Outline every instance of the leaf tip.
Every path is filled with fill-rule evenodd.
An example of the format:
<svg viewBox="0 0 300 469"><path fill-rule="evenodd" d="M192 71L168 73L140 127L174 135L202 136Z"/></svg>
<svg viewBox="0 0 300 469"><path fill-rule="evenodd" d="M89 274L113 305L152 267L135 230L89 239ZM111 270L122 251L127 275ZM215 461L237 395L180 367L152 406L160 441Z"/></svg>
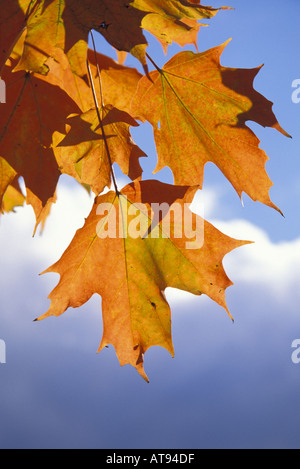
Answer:
<svg viewBox="0 0 300 469"><path fill-rule="evenodd" d="M41 276L48 273L55 273L52 269L52 267L50 267L48 268L39 274L39 276Z"/></svg>
<svg viewBox="0 0 300 469"><path fill-rule="evenodd" d="M224 48L234 39L232 37L230 38L223 43L222 45Z"/></svg>
<svg viewBox="0 0 300 469"><path fill-rule="evenodd" d="M285 217L281 209L275 205L273 204L270 206L272 207L277 211L278 211L280 215L284 218L285 218Z"/></svg>
<svg viewBox="0 0 300 469"><path fill-rule="evenodd" d="M233 317L227 307L225 308L229 317L233 324L235 323L235 321Z"/></svg>
<svg viewBox="0 0 300 469"><path fill-rule="evenodd" d="M148 385L150 382L150 381L144 370L144 368L140 369L137 369L137 370L139 374L144 380Z"/></svg>

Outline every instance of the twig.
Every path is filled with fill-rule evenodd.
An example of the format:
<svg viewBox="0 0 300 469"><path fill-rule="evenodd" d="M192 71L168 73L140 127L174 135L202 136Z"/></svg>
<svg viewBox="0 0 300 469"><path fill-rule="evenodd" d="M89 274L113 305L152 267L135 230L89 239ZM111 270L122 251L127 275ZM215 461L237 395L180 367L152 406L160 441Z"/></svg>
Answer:
<svg viewBox="0 0 300 469"><path fill-rule="evenodd" d="M90 65L88 61L87 62L87 66L89 78L93 95L96 110L101 130L109 162L111 171L111 174L116 194L119 196L120 192L118 188L113 168L113 165L107 140L107 138L105 134L104 128L102 120L100 113L99 106L96 93L92 75ZM102 108L103 110L103 105Z"/></svg>

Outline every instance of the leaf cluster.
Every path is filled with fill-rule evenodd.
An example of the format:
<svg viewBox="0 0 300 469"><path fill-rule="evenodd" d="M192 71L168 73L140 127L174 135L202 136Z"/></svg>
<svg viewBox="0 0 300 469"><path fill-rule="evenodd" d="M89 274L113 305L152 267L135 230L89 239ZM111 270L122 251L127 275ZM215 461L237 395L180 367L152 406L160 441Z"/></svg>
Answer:
<svg viewBox="0 0 300 469"><path fill-rule="evenodd" d="M156 36L165 51L173 41L181 46L196 45L201 20L210 19L227 7L217 8L202 5L195 0L0 0L0 74L6 85L7 103L1 106L0 123L0 209L5 213L26 202L33 207L36 217L35 232L39 225L43 227L56 199L56 189L61 173L74 178L96 196L92 211L60 260L47 271L60 274L60 282L50 295L51 305L49 311L39 319L63 314L68 308L81 306L95 293L101 294L104 329L100 349L113 343L121 365L129 363L147 380L143 365L145 351L157 344L174 353L171 335L171 313L164 292L167 287L179 288L199 295L206 294L229 312L225 300L225 291L231 284L222 265L225 254L247 242L231 239L197 216L192 217L192 231L201 224L203 243L191 249L189 232L176 237L176 221L169 216L175 207L183 209L191 204L196 191L202 188L205 164L212 161L222 172L240 197L245 193L252 199L279 210L270 199L269 192L272 184L264 168L269 157L259 146L259 140L245 122L254 121L265 127L271 127L288 136L278 123L272 109L272 103L253 89L253 81L260 69L239 69L222 67L219 59L227 43L203 52L184 51L177 54L160 69L147 51L146 31ZM140 125L138 121L152 124L158 159L156 172L167 166L174 174L174 185L144 179L140 158L147 156L133 141L129 128ZM119 62L87 47L91 31L99 32L118 52ZM139 210L139 236L104 237L103 233L114 220L117 233ZM120 192L114 173L115 163L133 182ZM122 64L128 52L141 63L144 74ZM170 207L161 214L153 227L152 204ZM110 206L105 216L99 218L99 207ZM18 181L21 176L25 182L26 194L22 193ZM166 236L164 223L168 216L171 229ZM113 184L113 191L103 193Z"/></svg>

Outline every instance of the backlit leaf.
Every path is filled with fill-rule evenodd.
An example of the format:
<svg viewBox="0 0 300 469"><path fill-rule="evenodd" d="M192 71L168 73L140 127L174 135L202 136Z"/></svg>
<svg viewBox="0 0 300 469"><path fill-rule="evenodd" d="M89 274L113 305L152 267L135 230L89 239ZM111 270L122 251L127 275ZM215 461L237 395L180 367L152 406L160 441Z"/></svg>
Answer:
<svg viewBox="0 0 300 469"><path fill-rule="evenodd" d="M43 205L54 195L59 176L59 172L52 146L52 136L55 131L64 131L66 118L72 113L80 111L74 102L58 87L52 85L30 73L22 71L11 74L12 66L4 68L2 76L6 84L7 92L7 103L1 107L0 122L0 154L18 174L24 178L26 186L40 199Z"/></svg>
<svg viewBox="0 0 300 469"><path fill-rule="evenodd" d="M58 144L55 152L61 172L71 175L81 182L90 186L96 195L100 195L106 186L110 187L111 179L111 168L107 153L104 138L99 123L97 113L95 109L91 110L79 116L75 116L68 119L68 123L71 127L71 129L64 139ZM145 155L134 143L131 137L129 129L130 126L138 126L135 120L126 113L108 105L100 110L101 117L103 124L112 163L117 163L124 174L128 176L133 180L141 177L142 171L139 162L139 158Z"/></svg>
<svg viewBox="0 0 300 469"><path fill-rule="evenodd" d="M139 81L143 76L134 68L128 67L117 63L109 57L102 54L97 53L96 58L93 51L89 50L88 57L92 70L93 78L99 100L101 95L98 74L96 66L98 62L101 73L102 90L104 105L112 105L116 108L129 113L132 99L136 92Z"/></svg>
<svg viewBox="0 0 300 469"><path fill-rule="evenodd" d="M18 178L16 177L12 184L8 185L8 186L4 194L0 208L1 208L1 212L14 212L16 207L20 207L24 205L25 201L25 198L21 190L18 182Z"/></svg>
<svg viewBox="0 0 300 469"><path fill-rule="evenodd" d="M142 63L146 64L145 53L147 42L143 35L141 27L141 21L145 14L129 5L122 0L87 0L83 2L79 0L43 0L40 1L33 17L28 20L24 54L19 65L19 68L43 74L48 74L46 62L49 57L53 56L57 48L61 48L67 56L73 72L81 76L86 75L86 60L89 32L93 29L101 33L116 49L130 52L138 58Z"/></svg>
<svg viewBox="0 0 300 469"><path fill-rule="evenodd" d="M225 290L232 284L225 273L222 263L224 257L228 252L246 243L226 236L195 214L189 226L186 219L188 207L197 188L171 186L157 181L144 181L127 186L118 198L116 192L110 192L98 198L83 228L79 229L69 247L58 262L46 271L60 274L60 282L50 295L51 303L49 311L39 319L63 314L69 307L78 307L84 304L96 293L102 297L102 305L104 329L100 350L110 343L114 346L121 365L129 363L147 380L143 365L144 354L152 345L160 345L174 355L171 334L171 313L163 291L168 287L172 287L188 291L197 295L206 294L228 311L225 300ZM158 203L164 213L155 221L151 215L154 205ZM168 217L175 207L180 216ZM177 230L180 223L184 233L180 236ZM159 204L166 204L167 209Z"/></svg>
<svg viewBox="0 0 300 469"><path fill-rule="evenodd" d="M26 26L27 19L32 11L32 0L0 0L0 76L3 67L6 61L9 57L16 43Z"/></svg>
<svg viewBox="0 0 300 469"><path fill-rule="evenodd" d="M17 175L16 171L12 168L4 158L0 157L0 207L2 207L2 203L3 197L9 185L13 182Z"/></svg>
<svg viewBox="0 0 300 469"><path fill-rule="evenodd" d="M192 2L184 0L133 0L132 5L136 8L149 13L143 18L142 23L143 28L157 37L165 48L174 41L183 46L191 43L196 45L198 32L201 25L197 23L197 20L205 19L209 19L216 15L220 8L215 8L199 5L199 2ZM220 9L226 9L225 6Z"/></svg>
<svg viewBox="0 0 300 469"><path fill-rule="evenodd" d="M146 51L148 46L144 31L153 34L166 50L172 42L185 46L191 44L197 48L197 35L203 23L228 7L214 8L195 0L0 0L0 213L9 212L26 203L32 206L36 219L34 235L40 225L42 232L56 198L56 190L61 172L75 178L88 192L96 195L91 213L59 261L45 272L59 273L60 281L50 296L50 309L41 318L61 315L70 307L81 307L95 294L101 295L104 330L99 350L112 343L121 365L130 364L148 381L143 365L145 352L152 346L162 346L173 355L171 312L165 296L166 287L176 288L198 295L207 295L230 314L225 299L225 290L232 284L223 267L224 256L234 249L248 243L230 238L190 211L189 207L197 190L202 187L206 162L213 162L231 183L241 198L243 191L253 199L275 208L268 193L272 184L265 169L268 158L255 134L245 123L251 121L288 135L279 125L272 111L272 103L254 90L253 83L260 67L250 70L226 68L219 63L225 44L202 53L185 52L175 55L161 70ZM157 171L168 166L174 174L175 186L155 181L142 181L141 157L146 155L132 142L130 127L138 127L136 119L150 122L153 127L158 156ZM112 45L119 62L88 48L89 34L96 30ZM114 164L134 182L120 192L114 172ZM123 65L129 52L143 65L146 76L142 76L135 68ZM102 194L113 181L115 190ZM18 178L23 178L25 187L23 195ZM156 70L148 74L149 61ZM6 87L6 102L2 94Z"/></svg>
<svg viewBox="0 0 300 469"><path fill-rule="evenodd" d="M226 43L203 53L181 52L171 59L162 69L150 73L151 82L146 76L140 81L137 93L132 102L132 114L143 121L147 120L152 124L158 153L158 163L156 172L168 165L173 172L176 184L184 185L189 184L202 187L205 163L212 162L218 166L240 196L245 192L254 200L276 208L269 198L269 191L272 184L265 170L265 165L268 158L265 152L259 148L259 140L246 124L246 120L252 120L265 127L272 127L289 136L279 125L272 111L272 103L253 89L253 81L260 68L248 70L226 68L220 65L220 57Z"/></svg>

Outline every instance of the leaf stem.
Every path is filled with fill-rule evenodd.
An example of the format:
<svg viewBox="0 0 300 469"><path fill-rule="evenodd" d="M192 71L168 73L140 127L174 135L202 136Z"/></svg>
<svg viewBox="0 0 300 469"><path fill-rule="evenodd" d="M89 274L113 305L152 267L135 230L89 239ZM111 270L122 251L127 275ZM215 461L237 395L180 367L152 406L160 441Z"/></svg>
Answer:
<svg viewBox="0 0 300 469"><path fill-rule="evenodd" d="M102 120L100 113L99 106L96 93L92 75L90 65L88 61L87 62L87 66L89 78L93 95L97 115L102 133L103 138L110 166L112 178L116 194L119 196L120 192L117 185L116 178L114 173L112 160L111 157L107 139L104 129L104 128Z"/></svg>
<svg viewBox="0 0 300 469"><path fill-rule="evenodd" d="M162 73L162 69L157 66L157 65L148 53L146 53L146 56L157 70L160 73Z"/></svg>
<svg viewBox="0 0 300 469"><path fill-rule="evenodd" d="M101 75L101 72L98 61L96 49L93 32L91 30L91 37L93 45L94 53L95 57L95 61L98 73L99 81L100 92L101 100L102 107L104 107L103 91Z"/></svg>

